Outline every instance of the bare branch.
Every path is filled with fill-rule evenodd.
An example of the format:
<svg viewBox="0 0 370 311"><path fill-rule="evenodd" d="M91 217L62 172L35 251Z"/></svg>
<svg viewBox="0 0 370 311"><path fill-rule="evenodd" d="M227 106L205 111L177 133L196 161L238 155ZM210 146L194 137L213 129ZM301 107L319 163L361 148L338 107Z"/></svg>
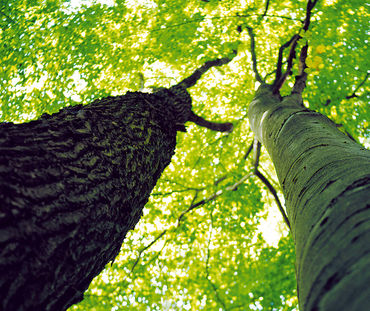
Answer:
<svg viewBox="0 0 370 311"><path fill-rule="evenodd" d="M253 141L248 148L246 153L243 158L245 160L249 155L253 148Z"/></svg>
<svg viewBox="0 0 370 311"><path fill-rule="evenodd" d="M304 70L307 68L306 63L308 45L306 42L306 45L302 47L300 54L299 63L299 72L297 76L294 78L296 78L292 93L296 93L301 95L306 85L307 75L307 74Z"/></svg>
<svg viewBox="0 0 370 311"><path fill-rule="evenodd" d="M251 44L250 48L252 56L253 68L253 72L254 70L256 80L261 83L265 83L264 82L260 75L258 71L257 64L257 60L255 48L255 36L252 28L248 26L246 27L247 29L251 40Z"/></svg>
<svg viewBox="0 0 370 311"><path fill-rule="evenodd" d="M200 191L205 189L204 187L200 188L191 187L187 187L185 184L174 180L163 178L162 177L159 181L161 182L165 182L180 186L184 188L185 189L192 190L196 190Z"/></svg>
<svg viewBox="0 0 370 311"><path fill-rule="evenodd" d="M293 21L297 21L303 23L302 20L296 19L291 17L285 16L276 15L266 14L265 17L276 18L284 19Z"/></svg>
<svg viewBox="0 0 370 311"><path fill-rule="evenodd" d="M143 248L139 251L139 254L131 269L129 274L131 274L135 268L136 266L139 262L144 251L146 251L148 249L154 244L163 236L166 234L167 230L167 229L163 231L162 231L150 244Z"/></svg>
<svg viewBox="0 0 370 311"><path fill-rule="evenodd" d="M166 192L159 192L151 193L151 196L166 196L176 193L181 193L190 191L195 190L200 190L196 188L185 188L187 189L175 190L174 190Z"/></svg>
<svg viewBox="0 0 370 311"><path fill-rule="evenodd" d="M197 207L203 204L204 204L203 200L199 202L196 204L194 204L195 200L196 200L198 195L198 191L196 191L191 203L188 209L181 213L179 217L178 218L177 223L177 227L179 227L181 221L185 214Z"/></svg>
<svg viewBox="0 0 370 311"><path fill-rule="evenodd" d="M232 132L233 128L233 124L229 122L221 123L208 121L201 117L193 113L193 114L190 115L189 120L189 121L193 122L199 126L208 128L209 129L215 131L224 132L228 132L228 133Z"/></svg>
<svg viewBox="0 0 370 311"><path fill-rule="evenodd" d="M189 207L189 208L182 212L178 219L178 227L180 223L180 222L185 215L189 212L200 206L212 201L226 192L233 191L234 191L243 183L250 177L254 174L253 173L249 173L245 175L231 186L228 186L223 189L217 191L208 197L203 199L200 201L194 204L195 198L197 197L194 197L193 201Z"/></svg>
<svg viewBox="0 0 370 311"><path fill-rule="evenodd" d="M218 289L215 285L210 279L209 272L206 276L207 281L209 282L214 292L215 292L216 300L222 305L223 309L223 310L228 311L227 307L226 309L226 304L224 302L221 298L218 292Z"/></svg>
<svg viewBox="0 0 370 311"><path fill-rule="evenodd" d="M306 31L309 29L311 13L312 13L312 9L313 9L317 2L317 0L311 1L312 0L308 0L306 11L306 17L304 23L303 30Z"/></svg>
<svg viewBox="0 0 370 311"><path fill-rule="evenodd" d="M302 75L303 74L305 69L307 68L306 63L307 54L308 50L308 43L306 42L305 46L303 46L300 53L299 64L299 71L298 75Z"/></svg>
<svg viewBox="0 0 370 311"><path fill-rule="evenodd" d="M295 57L295 49L299 39L302 37L298 34L295 34L288 42L284 44L280 47L279 52L277 64L276 78L273 84L273 93L277 94L285 82L288 76L291 75L291 71L293 64L293 60ZM309 28L311 15L313 9L317 2L317 0L308 0L307 4L305 20L304 20L302 29L306 32ZM291 46L288 58L287 59L287 68L284 74L282 74L282 62L284 49L289 46ZM305 85L305 74L301 74L302 77L297 84L296 91L302 93ZM305 52L305 58L307 55L307 50L303 50L308 48L303 48L301 51L301 57ZM303 86L303 90L300 90L302 87Z"/></svg>
<svg viewBox="0 0 370 311"><path fill-rule="evenodd" d="M219 190L214 193L210 196L196 203L195 202L196 199L200 190L197 189L195 194L190 205L186 210L182 212L178 218L177 223L175 230L179 227L182 220L185 215L191 211L215 199L220 196L227 191L235 191L239 185L245 182L253 173L248 174L243 176L242 178L232 185L227 187L223 190ZM163 236L167 233L168 229L164 229L157 237L156 236L150 244L140 250L139 254L134 263L130 271L129 275L131 274L139 262L143 253L147 250L153 245Z"/></svg>
<svg viewBox="0 0 370 311"><path fill-rule="evenodd" d="M205 20L221 20L232 19L236 18L236 19L248 17L254 17L261 18L261 14L242 14L236 13L236 15L223 16L219 16L205 17L205 16L198 18L179 23L167 25L163 25L159 28L151 30L152 33L156 32L167 31L170 29L179 27L190 24L195 23L201 22ZM269 14L265 14L265 17L280 19L284 19L292 21L298 21L302 23L303 23L301 20L297 19L287 16Z"/></svg>
<svg viewBox="0 0 370 311"><path fill-rule="evenodd" d="M205 62L202 66L197 69L188 77L184 79L176 85L179 85L187 89L188 88L194 86L199 79L200 79L203 74L211 68L217 66L221 66L230 62L232 59L225 57L226 58L222 58L210 61Z"/></svg>
<svg viewBox="0 0 370 311"><path fill-rule="evenodd" d="M285 222L289 229L290 231L290 224L284 209L277 195L277 191L276 190L268 180L266 177L264 177L262 173L258 170L259 162L261 147L261 143L256 139L254 139L253 147L254 151L254 173L266 186L274 197L281 214Z"/></svg>
<svg viewBox="0 0 370 311"><path fill-rule="evenodd" d="M293 66L293 60L295 57L295 49L298 41L301 37L300 35L296 34L291 38L291 39L280 47L277 65L276 76L275 80L273 84L273 94L277 94L280 89L283 85L287 77L291 74L291 70ZM285 49L285 48L289 47L290 45L289 57L288 55L287 64L287 68L284 74L282 74L282 63L283 53Z"/></svg>
<svg viewBox="0 0 370 311"><path fill-rule="evenodd" d="M274 197L277 205L282 216L289 230L291 229L290 224L290 223L285 212L284 208L283 208L278 196L277 197L277 192L276 190L268 180L266 177L264 177L262 173L257 169L255 171L255 175L262 181L269 190Z"/></svg>
<svg viewBox="0 0 370 311"><path fill-rule="evenodd" d="M253 153L254 167L256 171L259 165L259 161L261 148L261 143L256 139L258 138L254 138L253 144L253 148L254 154Z"/></svg>
<svg viewBox="0 0 370 311"><path fill-rule="evenodd" d="M221 182L227 178L228 176L226 173L225 175L221 177L214 182L215 187L216 186Z"/></svg>
<svg viewBox="0 0 370 311"><path fill-rule="evenodd" d="M294 40L297 40L297 36L300 36L296 34L289 40L289 41L285 43L279 48L278 59L276 67L276 74L274 84L281 79L282 73L283 55L284 50L291 45Z"/></svg>
<svg viewBox="0 0 370 311"><path fill-rule="evenodd" d="M262 18L266 16L269 6L270 0L267 0L266 2L265 9L264 14L263 12Z"/></svg>

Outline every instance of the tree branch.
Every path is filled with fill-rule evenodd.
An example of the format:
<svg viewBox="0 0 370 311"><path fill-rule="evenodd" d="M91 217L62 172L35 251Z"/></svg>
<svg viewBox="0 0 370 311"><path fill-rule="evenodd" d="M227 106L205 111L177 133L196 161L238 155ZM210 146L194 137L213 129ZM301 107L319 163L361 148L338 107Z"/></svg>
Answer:
<svg viewBox="0 0 370 311"><path fill-rule="evenodd" d="M222 58L210 61L205 62L202 66L197 69L188 77L184 79L176 85L180 85L186 89L191 87L195 85L196 83L206 71L215 66L221 66L230 62L232 59L225 57L226 58Z"/></svg>
<svg viewBox="0 0 370 311"><path fill-rule="evenodd" d="M198 191L197 190L188 209L182 212L178 218L177 223L177 227L181 226L180 225L180 223L185 214L201 205L202 205L206 202L203 200L195 204L194 203L198 195Z"/></svg>
<svg viewBox="0 0 370 311"><path fill-rule="evenodd" d="M301 20L286 16L279 15L265 14L264 17L275 18L280 19L284 19L292 21L298 21L302 23L304 22ZM261 15L255 14L239 14L235 16L230 16L230 18L233 17L256 17L261 18Z"/></svg>
<svg viewBox="0 0 370 311"><path fill-rule="evenodd" d="M356 93L360 88L361 87L365 84L369 76L369 72L368 74L367 72L365 78L361 82L355 89L352 94L345 97L345 99L349 99L358 97L359 95L356 94ZM328 106L332 101L331 99L327 99L325 103L321 104L324 106Z"/></svg>
<svg viewBox="0 0 370 311"><path fill-rule="evenodd" d="M291 230L290 223L288 219L284 209L277 195L277 191L276 190L264 175L257 169L256 169L254 173L265 185L269 190L274 197L277 205L282 216L284 220L284 221L289 229L290 230Z"/></svg>
<svg viewBox="0 0 370 311"><path fill-rule="evenodd" d="M369 76L369 73L367 73L364 79L356 88L351 95L347 96L346 95L346 99L349 99L354 98L359 96L357 95L356 94L356 93L360 88L361 87L365 84Z"/></svg>
<svg viewBox="0 0 370 311"><path fill-rule="evenodd" d="M131 274L135 268L136 266L139 262L141 258L142 253L148 249L154 244L163 236L167 233L167 229L166 229L160 233L150 244L143 248L139 251L139 254L131 269L129 274Z"/></svg>
<svg viewBox="0 0 370 311"><path fill-rule="evenodd" d="M269 6L270 0L268 0L266 1L265 10L261 18L262 19L266 16Z"/></svg>
<svg viewBox="0 0 370 311"><path fill-rule="evenodd" d="M231 133L233 129L233 124L229 122L221 123L208 121L201 117L193 113L194 114L191 114L188 121L189 121L193 122L199 126L208 128L209 129L214 131L225 132Z"/></svg>
<svg viewBox="0 0 370 311"><path fill-rule="evenodd" d="M231 186L228 186L223 189L217 191L208 197L203 199L200 201L194 204L195 198L194 198L192 203L189 207L189 208L182 212L178 219L178 227L180 223L180 222L185 215L192 210L211 201L212 201L223 194L227 191L234 191L243 183L250 177L254 174L250 173L245 175Z"/></svg>
<svg viewBox="0 0 370 311"><path fill-rule="evenodd" d="M276 75L277 78L275 80L273 84L273 94L277 94L285 82L288 76L291 75L293 64L293 60L296 56L295 51L296 46L301 36L297 34L295 34L292 38L291 40L290 40L279 49L279 56ZM290 46L289 57L288 55L287 64L287 68L284 74L283 75L281 70L282 66L282 56L284 49L289 46Z"/></svg>
<svg viewBox="0 0 370 311"><path fill-rule="evenodd" d="M248 26L245 28L247 28L251 41L250 49L251 51L253 66L253 72L254 70L256 80L261 83L265 83L264 82L260 75L258 71L257 64L257 60L255 48L255 36L252 28Z"/></svg>
<svg viewBox="0 0 370 311"><path fill-rule="evenodd" d="M201 189L195 189L196 192L189 207L184 211L180 215L178 218L177 223L175 230L180 226L180 223L185 215L191 211L215 199L220 196L227 191L235 191L238 187L241 184L251 176L252 176L252 173L248 173L250 174L245 175L239 180L231 186L227 186L224 190L219 190L214 193L208 197L203 199L196 203L194 203L200 190ZM163 236L167 233L168 229L165 229L148 245L140 250L139 254L132 267L129 274L131 274L141 259L141 255L160 239Z"/></svg>
<svg viewBox="0 0 370 311"><path fill-rule="evenodd" d="M168 25L164 25L159 28L151 30L152 33L157 32L165 31L172 28L176 28L185 25L193 23L201 22L205 20L220 20L229 19L250 17L254 17L261 18L261 14L240 14L236 13L236 15L225 16L221 16L205 17L197 18L180 23ZM263 15L266 17L273 18L284 19L292 21L298 21L302 23L303 23L301 20L297 19L287 16L276 15L268 14Z"/></svg>
<svg viewBox="0 0 370 311"><path fill-rule="evenodd" d="M279 50L277 63L276 67L276 71L275 80L273 84L274 85L278 83L279 80L280 82L282 75L282 71L283 57L283 53L285 49L291 45L294 40L298 40L296 39L300 36L296 34L291 38L291 39L282 45L280 46Z"/></svg>
<svg viewBox="0 0 370 311"><path fill-rule="evenodd" d="M254 169L254 173L265 185L269 190L274 197L277 205L282 216L289 230L291 230L290 223L285 212L284 208L283 208L278 196L276 190L268 180L266 177L264 177L262 173L258 170L259 162L261 147L261 143L256 139L254 139Z"/></svg>
<svg viewBox="0 0 370 311"><path fill-rule="evenodd" d="M2 14L8 21L9 22L16 24L16 21L10 17L2 11L0 9L0 14Z"/></svg>
<svg viewBox="0 0 370 311"><path fill-rule="evenodd" d="M196 191L204 190L206 188L194 188L191 187L187 188L178 190L174 190L167 192L157 192L151 193L151 196L166 196L170 195L174 193L179 193L191 191L195 190Z"/></svg>
<svg viewBox="0 0 370 311"><path fill-rule="evenodd" d="M261 143L256 139L258 138L254 138L253 145L253 156L254 164L254 168L256 171L259 165L259 161L261 148Z"/></svg>
<svg viewBox="0 0 370 311"><path fill-rule="evenodd" d="M293 66L293 60L295 57L295 49L300 38L302 37L298 34L295 34L289 41L284 44L279 48L279 52L277 64L276 78L273 84L273 93L277 94L285 82L287 78L291 73L291 70ZM316 4L318 0L308 0L306 10L306 14L302 29L306 32L309 28L312 11ZM282 74L282 61L284 49L289 46L291 46L288 58L287 59L287 68L284 74ZM305 87L305 74L302 74L302 77L297 84L296 91L302 93L303 89L301 90L303 84ZM303 47L301 51L301 57L305 53L304 61L307 55L307 48Z"/></svg>
<svg viewBox="0 0 370 311"><path fill-rule="evenodd" d="M174 94L180 93L181 95L183 90L188 95L186 89L194 86L201 77L206 72L211 68L215 66L221 66L230 62L233 58L225 58L227 57L205 62L202 66L197 69L188 77L184 79L176 85L168 89L170 92L172 89ZM229 122L223 123L214 122L208 121L192 112L193 111L189 111L186 121L194 122L196 124L202 127L205 127L211 130L230 133L233 129L233 124ZM237 55L235 51L234 56ZM181 90L181 92L177 91Z"/></svg>
<svg viewBox="0 0 370 311"><path fill-rule="evenodd" d="M313 9L317 2L317 0L311 1L313 0L308 0L307 6L306 9L306 17L304 23L303 30L306 31L309 29L311 13L312 13L312 9Z"/></svg>
<svg viewBox="0 0 370 311"><path fill-rule="evenodd" d="M243 158L245 160L249 155L253 148L253 141L248 148L246 153Z"/></svg>
<svg viewBox="0 0 370 311"><path fill-rule="evenodd" d="M298 75L295 78L295 83L293 87L292 93L296 93L301 95L306 86L307 74L304 70L307 68L306 63L307 53L308 49L308 45L306 42L306 45L302 47L300 54L299 63L299 71Z"/></svg>

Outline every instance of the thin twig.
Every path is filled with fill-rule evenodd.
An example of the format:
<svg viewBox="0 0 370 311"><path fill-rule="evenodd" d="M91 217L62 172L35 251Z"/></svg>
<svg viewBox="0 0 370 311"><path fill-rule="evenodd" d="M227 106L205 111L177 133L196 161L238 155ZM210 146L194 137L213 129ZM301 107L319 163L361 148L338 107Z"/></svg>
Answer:
<svg viewBox="0 0 370 311"><path fill-rule="evenodd" d="M364 79L356 88L351 95L347 96L346 95L346 99L349 99L354 98L359 96L357 95L356 94L356 93L360 88L361 87L365 84L369 76L369 73L367 73Z"/></svg>
<svg viewBox="0 0 370 311"><path fill-rule="evenodd" d="M253 148L253 141L248 148L246 153L243 158L245 160L249 155Z"/></svg>
<svg viewBox="0 0 370 311"><path fill-rule="evenodd" d="M192 187L188 187L183 183L169 179L163 178L162 178L159 180L165 182L170 183L181 186L182 187L185 189L192 190L196 190L200 191L205 189L204 187L200 188Z"/></svg>
<svg viewBox="0 0 370 311"><path fill-rule="evenodd" d="M282 216L289 230L291 229L289 220L288 219L284 209L280 201L276 190L264 175L257 169L256 171L255 169L255 174L266 186L274 197L277 205Z"/></svg>
<svg viewBox="0 0 370 311"><path fill-rule="evenodd" d="M191 203L188 209L181 213L179 217L178 218L177 223L177 227L181 226L180 225L180 223L185 214L197 207L201 205L202 204L200 204L203 200L199 202L196 204L194 204L195 200L196 200L198 195L198 191L196 191Z"/></svg>
<svg viewBox="0 0 370 311"><path fill-rule="evenodd" d="M143 248L139 251L139 254L130 271L130 275L131 274L140 260L141 258L142 253L148 249L155 243L163 236L166 234L167 230L166 228L165 230L160 233L150 244Z"/></svg>
<svg viewBox="0 0 370 311"><path fill-rule="evenodd" d="M359 96L356 93L366 82L369 76L369 73L366 73L366 75L364 79L361 82L355 89L352 94L345 97L347 99L355 98ZM331 99L327 99L325 103L321 104L324 106L327 106L332 103L332 101Z"/></svg>
<svg viewBox="0 0 370 311"><path fill-rule="evenodd" d="M185 188L187 189L175 190L167 192L159 192L151 193L151 196L166 196L176 193L181 193L190 191L195 190L200 190L196 188Z"/></svg>
<svg viewBox="0 0 370 311"><path fill-rule="evenodd" d="M284 19L292 21L297 21L303 24L303 21L299 19L296 19L291 17L279 15L266 14L265 17L271 18ZM261 17L261 15L253 14L240 14L235 17Z"/></svg>
<svg viewBox="0 0 370 311"><path fill-rule="evenodd" d="M249 177L253 175L253 172L245 175L235 183L231 186L227 186L224 190L219 190L214 193L210 196L201 200L200 202L194 203L197 197L199 190L196 190L196 194L195 194L189 207L185 211L181 213L177 221L177 225L175 231L180 225L181 221L186 214L195 209L215 199L220 196L227 191L235 191L239 185L245 182ZM143 253L147 250L163 236L167 233L168 229L165 229L148 245L140 250L139 254L132 267L129 274L131 274L139 262Z"/></svg>
<svg viewBox="0 0 370 311"><path fill-rule="evenodd" d="M2 11L0 9L0 13L8 20L9 23L9 21L15 24L16 24L16 21L10 17Z"/></svg>
<svg viewBox="0 0 370 311"><path fill-rule="evenodd" d="M289 229L290 230L291 229L290 224L290 223L283 207L278 197L276 189L271 184L266 177L264 177L262 173L258 170L259 162L261 148L261 144L256 138L254 141L254 173L266 186L274 197L281 214L285 222Z"/></svg>
<svg viewBox="0 0 370 311"><path fill-rule="evenodd" d="M214 182L215 187L216 186L221 182L227 178L228 176L226 173L225 175L221 177Z"/></svg>
<svg viewBox="0 0 370 311"><path fill-rule="evenodd" d="M222 20L238 18L243 17L241 18L248 17L255 17L259 18L262 16L259 14L238 14L238 13L235 15L225 16L221 16L205 17L197 18L180 23L168 25L161 26L161 28L154 29L150 32L156 32L165 31L169 29L178 27L193 23L205 21L203 20ZM283 19L302 22L301 20L286 16L282 16L269 14L266 14L265 17L281 19Z"/></svg>
<svg viewBox="0 0 370 311"><path fill-rule="evenodd" d="M185 215L196 208L209 202L212 201L226 192L233 191L234 191L243 183L250 177L254 174L252 173L248 173L241 178L236 182L233 185L225 187L226 188L217 191L208 197L203 199L195 204L193 202L184 212L183 211L179 217L178 222L178 227L180 223L180 222Z"/></svg>

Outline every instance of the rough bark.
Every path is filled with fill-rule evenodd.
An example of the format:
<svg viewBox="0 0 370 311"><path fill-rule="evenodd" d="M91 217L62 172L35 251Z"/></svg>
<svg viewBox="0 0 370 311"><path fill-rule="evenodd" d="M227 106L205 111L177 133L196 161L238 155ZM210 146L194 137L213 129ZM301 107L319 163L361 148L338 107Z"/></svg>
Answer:
<svg viewBox="0 0 370 311"><path fill-rule="evenodd" d="M124 96L109 97L85 106L80 105L63 109L57 114L43 116L38 120L23 124L2 123L0 127L0 310L64 310L81 300L85 291L94 277L111 261L116 257L126 234L138 221L152 189L174 153L176 141L176 131L183 128L175 108L168 106L172 99L159 94L128 93ZM191 110L191 100L188 94L184 100Z"/></svg>
<svg viewBox="0 0 370 311"><path fill-rule="evenodd" d="M368 309L370 298L370 199L370 152L337 130L335 124L326 117L302 106L299 93L283 99L273 94L269 86L261 86L249 108L249 117L252 129L258 138L266 147L272 159L285 197L287 212L296 246L296 267L299 302L302 311L331 311L342 310L360 311Z"/></svg>

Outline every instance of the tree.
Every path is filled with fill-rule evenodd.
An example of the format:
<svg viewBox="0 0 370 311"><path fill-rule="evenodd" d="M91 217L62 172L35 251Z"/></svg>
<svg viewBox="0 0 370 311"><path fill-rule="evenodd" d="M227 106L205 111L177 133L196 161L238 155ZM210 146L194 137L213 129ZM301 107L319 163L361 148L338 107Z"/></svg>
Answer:
<svg viewBox="0 0 370 311"><path fill-rule="evenodd" d="M337 129L336 124L321 114L308 109L303 105L302 94L306 84L307 75L305 71L308 45L303 45L299 58L299 71L290 95L282 98L278 92L291 71L297 41L302 37L295 35L280 50L280 56L283 49L291 45L286 72L282 73L282 58L278 59L276 77L272 85L267 85L261 78L257 70L252 29L250 29L252 44L251 46L256 77L262 84L249 107L249 118L251 126L259 141L265 145L272 159L285 197L288 216L288 223L291 228L296 250L296 269L300 310L338 310L338 305L345 310L363 310L368 307L370 292L366 285L370 280L370 272L365 268L369 263L369 252L370 248L368 232L370 180L370 152ZM309 28L311 13L318 0L308 0L306 14L302 29L306 32Z"/></svg>
<svg viewBox="0 0 370 311"><path fill-rule="evenodd" d="M44 115L37 120L22 124L4 123L0 124L0 188L2 235L0 294L1 308L5 310L64 310L83 299L83 295L94 277L100 273L108 262L113 261L118 254L124 238L129 230L134 228L142 214L142 210L163 170L169 164L175 148L177 131L185 131L184 122L191 121L214 130L225 132L232 129L232 123L215 123L207 121L191 112L191 99L186 89L194 85L204 72L213 66L219 66L230 61L229 58L208 62L179 84L169 89L163 89L152 94L138 93L128 93L124 96L108 97L85 106L79 105L64 109L54 115Z"/></svg>
<svg viewBox="0 0 370 311"><path fill-rule="evenodd" d="M116 6L100 5L61 8L60 3L49 1L48 5L27 7L22 3L2 7L2 30L4 70L0 78L3 102L2 116L4 120L20 120L56 110L65 105L73 104L73 100L88 102L108 94L123 94L128 89L136 90L149 85L166 86L173 85L173 77L180 82L182 72L191 71L205 60L218 58L237 48L238 54L228 66L212 72L202 80L202 86L191 88L195 111L215 120L219 114L236 121L233 134L212 139L210 135L190 125L186 135L178 137L176 154L154 190L151 201L147 204L139 227L127 235L121 254L114 264L95 281L82 304L83 309L168 309L238 309L257 308L293 310L296 306L292 241L283 235L277 248L266 243L267 235L258 234L258 227L266 210L263 205L273 205L273 199L283 199L277 190L272 196L266 191L279 189L263 148L258 158L258 143L254 144L254 160L250 161L253 138L246 119L247 104L254 96L255 66L270 85L274 81L278 49L302 28L302 18L306 11L305 1L253 3L236 4L228 1L148 2L141 6L122 5L118 0ZM311 70L303 97L305 106L327 115L356 140L366 141L366 93L364 89L367 80L365 51L365 7L358 1L318 2L313 12L313 26L296 45L298 52L309 39L308 64ZM288 95L294 80L290 74L280 90L281 95ZM250 29L254 36L255 63L250 48ZM293 74L298 76L298 66L292 66ZM132 23L121 23L126 19Z"/></svg>
<svg viewBox="0 0 370 311"><path fill-rule="evenodd" d="M369 261L369 242L367 218L369 220L370 155L368 150L353 141L338 130L333 122L322 115L301 106L301 100L296 93L282 100L276 97L270 89L267 87L260 90L250 108L251 125L258 138L267 148L273 160L286 201L286 206L296 247L296 266L298 286L298 294L301 310L338 310L338 305L345 310L363 310L367 308L369 300L369 290L367 286L370 276L367 268Z"/></svg>
<svg viewBox="0 0 370 311"><path fill-rule="evenodd" d="M104 99L83 107L79 106L67 108L56 114L23 124L3 123L0 130L1 152L0 161L1 173L0 186L2 239L0 292L1 310L65 310L72 304L79 302L91 281L105 266L116 257L127 231L135 226L152 189L174 152L176 130L170 114L160 104L162 99L134 93L124 96ZM156 103L161 109L155 109Z"/></svg>

